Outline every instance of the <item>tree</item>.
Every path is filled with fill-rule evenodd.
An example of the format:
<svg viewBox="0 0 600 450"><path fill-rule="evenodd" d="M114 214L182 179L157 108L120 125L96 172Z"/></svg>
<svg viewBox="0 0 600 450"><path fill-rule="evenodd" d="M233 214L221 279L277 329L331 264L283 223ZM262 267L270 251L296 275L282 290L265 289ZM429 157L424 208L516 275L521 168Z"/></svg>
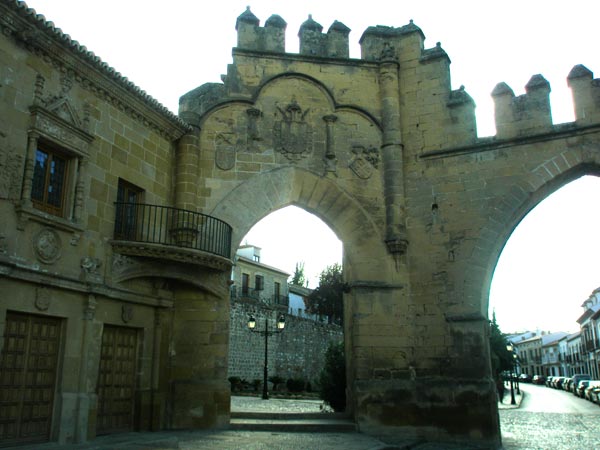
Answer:
<svg viewBox="0 0 600 450"><path fill-rule="evenodd" d="M514 362L513 359L513 354L507 350L507 339L505 334L500 329L496 321L495 310L493 313L492 321L490 321L490 335L489 339L490 343L490 352L493 376L499 389L499 394L502 395L502 392L499 386L503 386L501 374L505 371L512 371Z"/></svg>
<svg viewBox="0 0 600 450"><path fill-rule="evenodd" d="M304 262L297 262L296 264L294 273L290 282L290 284L298 286L306 287L308 285L308 281L305 276L304 271Z"/></svg>
<svg viewBox="0 0 600 450"><path fill-rule="evenodd" d="M322 271L319 278L319 286L310 293L306 300L307 311L310 313L327 316L329 323L336 323L343 324L343 294L344 284L341 264L336 263Z"/></svg>
<svg viewBox="0 0 600 450"><path fill-rule="evenodd" d="M344 412L346 405L346 394L345 396L346 384L345 357L344 352L344 342L338 343L331 343L326 352L324 368L321 372L319 380L321 398L326 402L337 412Z"/></svg>

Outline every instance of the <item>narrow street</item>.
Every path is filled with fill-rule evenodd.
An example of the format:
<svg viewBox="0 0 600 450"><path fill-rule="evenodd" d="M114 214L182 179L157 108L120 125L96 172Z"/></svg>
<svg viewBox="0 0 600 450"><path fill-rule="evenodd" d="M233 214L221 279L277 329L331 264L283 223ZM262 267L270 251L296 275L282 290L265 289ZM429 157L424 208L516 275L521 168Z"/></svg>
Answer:
<svg viewBox="0 0 600 450"><path fill-rule="evenodd" d="M579 398L568 392L530 384L522 384L521 389L524 395L520 408L500 410L500 417L504 449L509 450L541 449L566 450L600 449L600 407L586 400Z"/></svg>

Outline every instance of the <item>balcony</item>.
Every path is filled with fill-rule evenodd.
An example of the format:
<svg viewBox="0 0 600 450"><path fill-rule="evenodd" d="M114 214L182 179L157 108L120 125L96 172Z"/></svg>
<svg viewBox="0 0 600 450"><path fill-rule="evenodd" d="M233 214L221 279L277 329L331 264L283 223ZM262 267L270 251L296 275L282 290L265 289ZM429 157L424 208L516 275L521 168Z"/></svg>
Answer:
<svg viewBox="0 0 600 450"><path fill-rule="evenodd" d="M230 262L232 231L231 226L220 220L210 216L195 212L176 208L146 204L116 202L116 210L113 247L117 253L133 256L142 256L195 264L224 270L231 266Z"/></svg>

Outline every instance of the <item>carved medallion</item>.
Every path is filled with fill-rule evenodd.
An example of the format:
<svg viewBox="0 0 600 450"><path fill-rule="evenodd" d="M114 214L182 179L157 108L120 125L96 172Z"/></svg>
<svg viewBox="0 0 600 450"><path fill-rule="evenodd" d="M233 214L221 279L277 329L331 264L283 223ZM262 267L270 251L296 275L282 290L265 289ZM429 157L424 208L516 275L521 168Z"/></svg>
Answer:
<svg viewBox="0 0 600 450"><path fill-rule="evenodd" d="M124 323L126 323L130 322L133 318L133 306L131 305L122 305L122 310L121 317Z"/></svg>
<svg viewBox="0 0 600 450"><path fill-rule="evenodd" d="M215 139L215 162L218 168L222 170L229 170L233 168L235 164L235 146L233 142L234 138L234 133L219 133Z"/></svg>
<svg viewBox="0 0 600 450"><path fill-rule="evenodd" d="M61 241L59 235L53 230L49 228L44 228L35 235L33 239L33 247L37 257L42 263L51 264L61 257Z"/></svg>
<svg viewBox="0 0 600 450"><path fill-rule="evenodd" d="M51 293L49 289L44 287L38 287L36 290L36 295L34 304L36 308L40 311L47 311L49 307L51 300Z"/></svg>
<svg viewBox="0 0 600 450"><path fill-rule="evenodd" d="M290 160L297 161L309 153L312 146L312 129L306 121L306 117L310 109L303 111L294 98L285 109L277 108L281 115L281 120L275 122L273 130L274 136L274 144L275 150L281 153Z"/></svg>
<svg viewBox="0 0 600 450"><path fill-rule="evenodd" d="M375 169L377 169L379 161L379 152L376 147L370 146L372 147L367 148L363 146L354 146L352 150L355 156L351 161L349 165L350 169L361 179L367 179L371 177Z"/></svg>

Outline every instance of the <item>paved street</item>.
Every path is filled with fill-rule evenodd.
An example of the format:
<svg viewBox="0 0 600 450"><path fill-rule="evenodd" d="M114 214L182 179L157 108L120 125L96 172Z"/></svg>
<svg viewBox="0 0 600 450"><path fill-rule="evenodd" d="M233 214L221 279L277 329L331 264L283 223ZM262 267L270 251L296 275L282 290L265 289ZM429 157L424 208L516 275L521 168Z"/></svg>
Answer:
<svg viewBox="0 0 600 450"><path fill-rule="evenodd" d="M411 445L407 447L390 447L378 439L359 433L314 433L218 430L209 431L134 433L101 437L86 445L59 446L55 444L46 444L29 447L19 447L19 450L135 450L149 449L212 450L269 450L273 449L300 450L392 450L396 449L427 450L468 450L465 446L442 446L431 444ZM518 406L510 406L510 395L505 396L504 403L499 405L504 450L600 450L600 407L565 392L528 384L521 386L523 397L517 396ZM271 399L267 401L250 397L232 397L232 411L289 412L316 412L322 410L322 402L317 400L293 400Z"/></svg>
<svg viewBox="0 0 600 450"><path fill-rule="evenodd" d="M592 403L564 391L528 384L522 384L521 389L524 394L520 407L515 409L501 409L500 414L504 449L509 450L543 449L570 450L581 450L600 449L600 407Z"/></svg>

